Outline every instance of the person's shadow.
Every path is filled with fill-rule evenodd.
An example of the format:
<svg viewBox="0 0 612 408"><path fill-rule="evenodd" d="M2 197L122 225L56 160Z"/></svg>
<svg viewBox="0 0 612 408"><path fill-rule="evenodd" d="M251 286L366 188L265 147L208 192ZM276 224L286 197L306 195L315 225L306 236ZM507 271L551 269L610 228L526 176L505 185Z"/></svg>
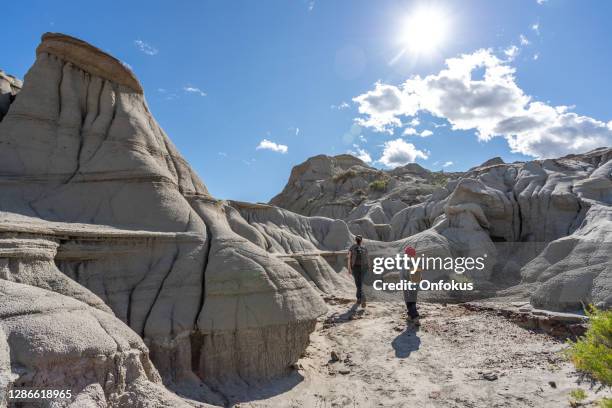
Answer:
<svg viewBox="0 0 612 408"><path fill-rule="evenodd" d="M363 309L358 310L359 305L355 302L348 310L341 314L335 313L326 319L324 322L328 324L345 323L354 319L353 318L357 317L363 314Z"/></svg>
<svg viewBox="0 0 612 408"><path fill-rule="evenodd" d="M417 334L418 328L407 327L404 331L397 336L392 342L392 346L395 351L395 356L398 358L408 358L412 352L418 350L420 347L421 341Z"/></svg>

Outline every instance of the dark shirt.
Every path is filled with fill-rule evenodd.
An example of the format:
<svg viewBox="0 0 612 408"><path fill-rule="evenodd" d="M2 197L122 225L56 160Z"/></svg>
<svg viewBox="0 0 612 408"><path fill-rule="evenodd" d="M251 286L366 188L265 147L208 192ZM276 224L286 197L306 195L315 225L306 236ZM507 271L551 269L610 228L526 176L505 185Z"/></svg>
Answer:
<svg viewBox="0 0 612 408"><path fill-rule="evenodd" d="M363 246L361 246L363 250L364 254L363 258L364 264L360 265L356 265L355 262L355 256L356 258L355 249L361 245L355 244L354 244L349 248L349 252L351 255L351 267L356 268L367 269L368 265L368 253L367 249Z"/></svg>

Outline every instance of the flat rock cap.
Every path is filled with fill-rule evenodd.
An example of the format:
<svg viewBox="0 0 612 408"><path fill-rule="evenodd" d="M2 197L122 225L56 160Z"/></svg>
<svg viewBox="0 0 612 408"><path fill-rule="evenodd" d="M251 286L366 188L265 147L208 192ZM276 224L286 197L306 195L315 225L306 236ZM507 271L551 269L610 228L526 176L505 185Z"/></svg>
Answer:
<svg viewBox="0 0 612 408"><path fill-rule="evenodd" d="M70 62L81 69L89 73L127 87L142 95L143 90L141 85L133 73L119 60L86 42L76 38L60 33L44 33L41 39L41 42L36 51L37 55L41 53L47 53L52 54L66 61Z"/></svg>

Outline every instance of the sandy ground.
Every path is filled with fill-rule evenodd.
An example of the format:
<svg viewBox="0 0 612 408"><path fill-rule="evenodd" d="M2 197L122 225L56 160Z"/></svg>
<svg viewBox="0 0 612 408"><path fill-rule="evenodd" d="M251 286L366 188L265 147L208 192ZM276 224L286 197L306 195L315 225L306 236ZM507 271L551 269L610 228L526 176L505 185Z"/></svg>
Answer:
<svg viewBox="0 0 612 408"><path fill-rule="evenodd" d="M569 407L569 392L580 386L590 395L584 406L594 406L593 401L606 395L584 383L580 384L578 375L558 353L564 348L563 343L547 335L528 331L492 312L474 312L457 305L422 304L420 309L423 316L420 329L406 323L403 304L399 302L371 302L365 310L356 307L347 299L328 299L330 312L320 322L311 337L311 343L289 377L238 391L224 390L232 406L243 407L519 407Z"/></svg>

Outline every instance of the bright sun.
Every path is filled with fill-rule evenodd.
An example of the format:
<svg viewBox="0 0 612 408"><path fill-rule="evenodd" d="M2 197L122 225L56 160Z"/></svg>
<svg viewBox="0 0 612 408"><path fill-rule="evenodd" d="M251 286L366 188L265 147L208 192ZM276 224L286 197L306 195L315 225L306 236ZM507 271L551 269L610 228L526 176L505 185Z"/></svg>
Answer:
<svg viewBox="0 0 612 408"><path fill-rule="evenodd" d="M446 39L448 33L450 21L444 11L438 8L432 7L422 7L414 11L408 17L403 24L401 36L401 41L407 49L404 50L416 55L433 53L441 47Z"/></svg>

